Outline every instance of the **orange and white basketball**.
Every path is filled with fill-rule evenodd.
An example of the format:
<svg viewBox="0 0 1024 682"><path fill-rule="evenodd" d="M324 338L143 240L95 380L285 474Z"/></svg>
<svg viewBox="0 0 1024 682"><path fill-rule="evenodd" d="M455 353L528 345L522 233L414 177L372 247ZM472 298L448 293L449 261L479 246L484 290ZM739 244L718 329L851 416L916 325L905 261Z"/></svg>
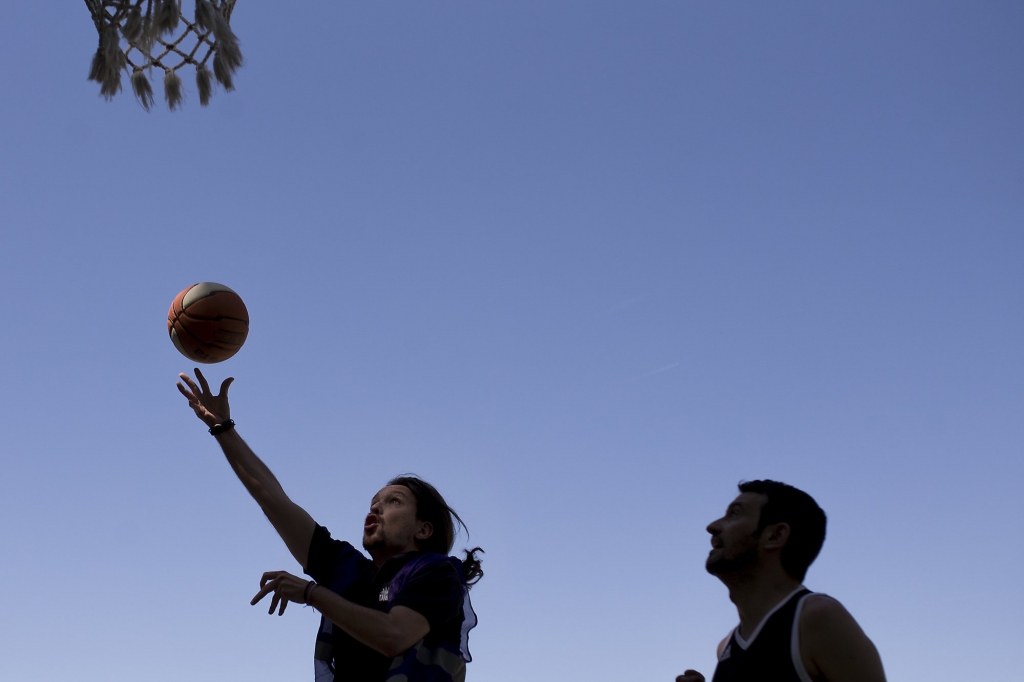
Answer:
<svg viewBox="0 0 1024 682"><path fill-rule="evenodd" d="M167 329L173 344L186 357L197 362L210 364L223 361L233 356L245 342L248 332L249 318L246 306L236 292L224 285L211 282L203 282L187 287L175 297L168 312Z"/></svg>

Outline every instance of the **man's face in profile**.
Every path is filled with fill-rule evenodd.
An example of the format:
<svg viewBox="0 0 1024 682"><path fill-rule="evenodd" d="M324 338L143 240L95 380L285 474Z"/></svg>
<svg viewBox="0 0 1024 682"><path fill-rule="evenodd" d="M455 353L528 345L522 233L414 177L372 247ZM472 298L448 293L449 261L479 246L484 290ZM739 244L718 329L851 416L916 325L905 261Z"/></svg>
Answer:
<svg viewBox="0 0 1024 682"><path fill-rule="evenodd" d="M757 564L759 553L759 539L758 526L761 508L767 501L766 496L758 493L741 493L728 507L724 516L708 525L707 530L711 535L712 548L706 560L706 570L713 575L720 576L737 573L752 568Z"/></svg>

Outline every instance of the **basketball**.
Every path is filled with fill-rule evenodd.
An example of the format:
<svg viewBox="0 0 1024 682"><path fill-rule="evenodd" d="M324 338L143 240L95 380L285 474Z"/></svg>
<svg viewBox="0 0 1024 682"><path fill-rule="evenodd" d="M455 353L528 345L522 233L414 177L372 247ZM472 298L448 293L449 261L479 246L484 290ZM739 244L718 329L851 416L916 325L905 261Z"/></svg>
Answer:
<svg viewBox="0 0 1024 682"><path fill-rule="evenodd" d="M248 332L249 316L245 305L236 292L224 285L211 282L203 282L186 287L174 299L168 312L167 327L170 338L178 351L191 360L201 363L211 364L226 360L234 355L244 343Z"/></svg>

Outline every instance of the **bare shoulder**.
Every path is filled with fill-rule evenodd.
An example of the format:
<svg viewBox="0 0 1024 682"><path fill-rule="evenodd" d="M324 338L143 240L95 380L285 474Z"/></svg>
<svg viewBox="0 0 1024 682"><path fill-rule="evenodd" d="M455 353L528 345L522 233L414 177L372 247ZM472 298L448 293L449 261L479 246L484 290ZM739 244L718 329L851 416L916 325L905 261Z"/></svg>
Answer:
<svg viewBox="0 0 1024 682"><path fill-rule="evenodd" d="M722 655L723 651L727 645L732 635L732 631L722 639L717 648L717 657L720 659Z"/></svg>
<svg viewBox="0 0 1024 682"><path fill-rule="evenodd" d="M827 645L839 640L866 638L858 623L844 606L837 599L825 594L814 593L808 596L804 602L800 616L800 624L801 640L812 647L817 644Z"/></svg>
<svg viewBox="0 0 1024 682"><path fill-rule="evenodd" d="M856 624L852 616L838 600L828 595L821 593L813 593L807 596L802 609L801 618L801 626L805 623L812 625L830 625L840 621L848 620Z"/></svg>
<svg viewBox="0 0 1024 682"><path fill-rule="evenodd" d="M823 594L811 594L805 601L801 612L799 625L801 654L808 673L813 679L840 682L859 680L866 682L884 682L885 678L880 657L874 645L851 614L838 600Z"/></svg>

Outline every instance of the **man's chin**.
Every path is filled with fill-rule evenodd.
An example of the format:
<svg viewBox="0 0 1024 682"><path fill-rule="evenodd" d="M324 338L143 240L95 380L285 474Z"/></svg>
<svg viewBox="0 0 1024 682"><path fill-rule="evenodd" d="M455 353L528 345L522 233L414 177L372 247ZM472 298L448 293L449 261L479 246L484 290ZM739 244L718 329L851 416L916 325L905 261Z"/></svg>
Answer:
<svg viewBox="0 0 1024 682"><path fill-rule="evenodd" d="M714 548L710 550L705 563L705 568L708 573L712 575L718 575L725 566L722 565L728 564L728 560L723 557L723 553L720 549Z"/></svg>
<svg viewBox="0 0 1024 682"><path fill-rule="evenodd" d="M755 567L757 563L757 557L756 553L748 552L735 557L727 557L722 553L716 554L713 550L707 558L705 566L707 572L710 574L720 578L724 576L742 573L749 571Z"/></svg>
<svg viewBox="0 0 1024 682"><path fill-rule="evenodd" d="M381 549L386 547L386 538L379 535L364 535L362 543L364 549L369 552Z"/></svg>

